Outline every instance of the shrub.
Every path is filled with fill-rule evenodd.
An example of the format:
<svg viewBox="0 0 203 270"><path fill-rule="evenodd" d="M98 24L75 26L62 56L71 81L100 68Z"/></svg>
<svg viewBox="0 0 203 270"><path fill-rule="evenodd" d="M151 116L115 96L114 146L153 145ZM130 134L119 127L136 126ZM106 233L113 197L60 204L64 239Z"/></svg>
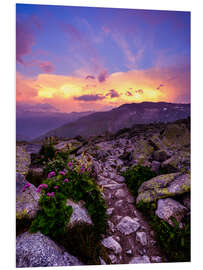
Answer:
<svg viewBox="0 0 203 270"><path fill-rule="evenodd" d="M138 193L138 190L142 183L156 176L156 173L151 171L149 167L145 167L140 165L138 165L131 168L129 168L124 172L121 174L125 177L125 181L128 187L134 196L135 197L137 197Z"/></svg>

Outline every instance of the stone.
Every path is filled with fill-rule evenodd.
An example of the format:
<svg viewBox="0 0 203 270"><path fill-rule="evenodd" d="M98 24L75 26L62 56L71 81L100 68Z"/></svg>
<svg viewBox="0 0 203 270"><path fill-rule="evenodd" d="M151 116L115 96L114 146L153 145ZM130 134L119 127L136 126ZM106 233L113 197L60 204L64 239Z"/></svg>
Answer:
<svg viewBox="0 0 203 270"><path fill-rule="evenodd" d="M110 214L111 216L114 210L114 208L108 208L106 212L108 216L109 215L110 217Z"/></svg>
<svg viewBox="0 0 203 270"><path fill-rule="evenodd" d="M136 240L142 244L144 246L146 246L148 241L147 240L147 236L145 232L136 232Z"/></svg>
<svg viewBox="0 0 203 270"><path fill-rule="evenodd" d="M178 202L170 198L166 198L168 199L162 199L158 200L157 207L157 211L156 209L155 214L161 219L162 219L168 223L172 226L175 226L173 222L170 218L173 217L176 219L178 223L180 228L184 227L183 226L183 224L181 222L182 218L187 214L188 210L187 208L182 205Z"/></svg>
<svg viewBox="0 0 203 270"><path fill-rule="evenodd" d="M181 195L190 191L190 174L172 173L170 174L166 174L157 176L143 183L139 189L138 190L138 195L135 203L139 203L140 201L145 202L150 202L155 201L162 198L172 197L177 195Z"/></svg>
<svg viewBox="0 0 203 270"><path fill-rule="evenodd" d="M162 262L162 258L159 256L152 256L151 258L151 262L154 263L161 263Z"/></svg>
<svg viewBox="0 0 203 270"><path fill-rule="evenodd" d="M67 226L69 228L74 226L78 224L85 223L91 225L93 225L93 223L88 213L87 209L83 207L84 203L83 201L80 201L76 203L69 199L67 199L66 204L68 206L72 206L73 210L73 212L71 216L70 221Z"/></svg>
<svg viewBox="0 0 203 270"><path fill-rule="evenodd" d="M106 262L100 257L99 257L101 265L106 265Z"/></svg>
<svg viewBox="0 0 203 270"><path fill-rule="evenodd" d="M120 190L117 190L115 194L116 198L124 198L128 195L127 194L123 189L118 189Z"/></svg>
<svg viewBox="0 0 203 270"><path fill-rule="evenodd" d="M110 236L102 240L102 245L107 248L111 250L116 254L118 254L122 252L122 249L120 245L117 241L113 239L114 238Z"/></svg>
<svg viewBox="0 0 203 270"><path fill-rule="evenodd" d="M187 193L183 195L183 205L189 209L190 210L191 208L191 204L190 193Z"/></svg>
<svg viewBox="0 0 203 270"><path fill-rule="evenodd" d="M44 235L39 232L32 234L26 232L16 237L16 268L25 267L36 267L59 266L64 266L83 265L77 258L71 255L63 250L53 241L48 237Z"/></svg>
<svg viewBox="0 0 203 270"><path fill-rule="evenodd" d="M138 221L128 216L127 216L123 218L122 218L120 222L118 223L117 228L119 231L125 235L128 235L132 233L137 231L140 226L141 225L137 222Z"/></svg>
<svg viewBox="0 0 203 270"><path fill-rule="evenodd" d="M115 205L116 208L120 208L123 204L123 200L120 200L116 202Z"/></svg>
<svg viewBox="0 0 203 270"><path fill-rule="evenodd" d="M160 163L161 164L159 161L153 160L151 164L151 170L155 172L158 172L160 167Z"/></svg>
<svg viewBox="0 0 203 270"><path fill-rule="evenodd" d="M16 172L17 172L23 175L26 175L28 172L31 161L31 157L29 153L26 150L25 146L18 146L17 144L16 149Z"/></svg>
<svg viewBox="0 0 203 270"><path fill-rule="evenodd" d="M38 202L40 198L40 194L36 192L36 190L35 186L26 181L24 176L18 173L16 173L16 218L19 219L27 218L29 219L33 219L36 215L39 208ZM26 185L30 185L29 187L25 188Z"/></svg>
<svg viewBox="0 0 203 270"><path fill-rule="evenodd" d="M135 201L133 196L130 194L128 194L126 198L128 203L130 203L131 204L135 202L133 201Z"/></svg>
<svg viewBox="0 0 203 270"><path fill-rule="evenodd" d="M165 150L158 150L154 152L153 155L154 160L157 161L162 162L168 159L169 155L168 154Z"/></svg>
<svg viewBox="0 0 203 270"><path fill-rule="evenodd" d="M121 183L125 182L125 178L122 176L117 176L115 179L116 182Z"/></svg>
<svg viewBox="0 0 203 270"><path fill-rule="evenodd" d="M107 188L113 190L123 187L123 184L108 184L103 186L105 188Z"/></svg>
<svg viewBox="0 0 203 270"><path fill-rule="evenodd" d="M132 255L132 250L130 249L126 251L127 256L128 255Z"/></svg>
<svg viewBox="0 0 203 270"><path fill-rule="evenodd" d="M117 259L115 255L114 254L110 254L109 257L112 263L115 264L117 261Z"/></svg>
<svg viewBox="0 0 203 270"><path fill-rule="evenodd" d="M132 259L129 263L130 264L137 264L146 263L150 263L150 260L148 256L144 255L145 256L137 256Z"/></svg>
<svg viewBox="0 0 203 270"><path fill-rule="evenodd" d="M114 224L109 220L107 221L110 231L113 232L115 231L114 226Z"/></svg>
<svg viewBox="0 0 203 270"><path fill-rule="evenodd" d="M41 148L41 144L29 144L31 143L25 145L25 147L26 151L30 154L38 154L39 153Z"/></svg>

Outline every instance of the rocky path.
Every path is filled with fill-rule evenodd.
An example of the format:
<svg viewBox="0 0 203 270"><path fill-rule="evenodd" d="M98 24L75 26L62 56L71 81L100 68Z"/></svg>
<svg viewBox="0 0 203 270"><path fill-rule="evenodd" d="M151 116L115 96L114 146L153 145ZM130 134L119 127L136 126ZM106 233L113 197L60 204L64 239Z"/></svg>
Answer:
<svg viewBox="0 0 203 270"><path fill-rule="evenodd" d="M104 142L97 145L104 153L109 153L105 157L105 161L97 159L94 160L94 169L97 176L97 184L103 188L103 196L106 202L108 209L107 209L109 229L107 234L101 243L109 249L109 256L113 264L145 263L157 262L161 262L165 261L158 247L154 238L154 233L149 226L142 214L134 207L134 199L130 193L123 177L118 174L118 168L123 166L123 161L119 157L130 144L129 144L128 140L124 140L121 144L115 141Z"/></svg>

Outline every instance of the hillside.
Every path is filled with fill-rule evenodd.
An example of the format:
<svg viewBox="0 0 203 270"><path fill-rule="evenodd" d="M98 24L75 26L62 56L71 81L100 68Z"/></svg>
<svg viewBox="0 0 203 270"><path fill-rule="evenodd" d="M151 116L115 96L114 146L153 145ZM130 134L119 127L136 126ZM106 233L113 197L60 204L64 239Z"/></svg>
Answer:
<svg viewBox="0 0 203 270"><path fill-rule="evenodd" d="M156 103L150 102L139 103L125 104L119 107L106 112L97 112L87 116L81 118L73 122L65 124L58 128L52 130L37 138L36 140L40 140L48 136L53 136L73 138L79 135L85 138L92 136L100 135L106 133L114 133L123 128L131 127L135 124L144 124L162 122L171 122L188 117L190 114L190 104L177 104L161 102Z"/></svg>

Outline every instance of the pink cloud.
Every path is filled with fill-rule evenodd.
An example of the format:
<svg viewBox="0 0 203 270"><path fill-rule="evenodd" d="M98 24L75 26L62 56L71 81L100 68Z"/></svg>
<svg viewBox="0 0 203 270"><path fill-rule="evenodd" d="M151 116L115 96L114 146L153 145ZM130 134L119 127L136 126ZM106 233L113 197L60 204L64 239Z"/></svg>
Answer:
<svg viewBox="0 0 203 270"><path fill-rule="evenodd" d="M49 61L43 61L39 63L39 67L41 68L43 72L50 73L54 71L54 67L52 63Z"/></svg>

